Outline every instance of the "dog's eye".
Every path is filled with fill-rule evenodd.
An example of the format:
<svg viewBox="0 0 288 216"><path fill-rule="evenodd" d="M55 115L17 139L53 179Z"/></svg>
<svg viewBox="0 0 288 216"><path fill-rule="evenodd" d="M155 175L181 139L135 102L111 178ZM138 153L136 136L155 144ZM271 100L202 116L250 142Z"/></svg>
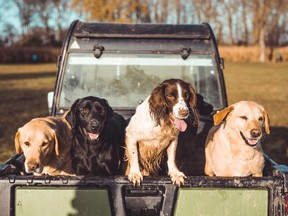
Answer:
<svg viewBox="0 0 288 216"><path fill-rule="evenodd" d="M265 119L263 117L259 117L258 121L261 122Z"/></svg>
<svg viewBox="0 0 288 216"><path fill-rule="evenodd" d="M241 119L245 120L249 119L245 116L240 116Z"/></svg>
<svg viewBox="0 0 288 216"><path fill-rule="evenodd" d="M48 145L48 142L43 142L42 145L42 147L44 147Z"/></svg>
<svg viewBox="0 0 288 216"><path fill-rule="evenodd" d="M167 99L172 101L173 100L176 98L172 95L166 95L166 97Z"/></svg>
<svg viewBox="0 0 288 216"><path fill-rule="evenodd" d="M105 111L102 107L97 107L97 109L96 109L99 114L102 115L106 112Z"/></svg>
<svg viewBox="0 0 288 216"><path fill-rule="evenodd" d="M31 144L27 141L23 143L25 144L24 145L27 147L31 146L29 145Z"/></svg>
<svg viewBox="0 0 288 216"><path fill-rule="evenodd" d="M189 92L185 92L187 93L184 93L183 97L185 98L183 99L188 99L190 97L190 93Z"/></svg>
<svg viewBox="0 0 288 216"><path fill-rule="evenodd" d="M82 108L81 111L82 114L88 114L89 113L89 109L87 108Z"/></svg>

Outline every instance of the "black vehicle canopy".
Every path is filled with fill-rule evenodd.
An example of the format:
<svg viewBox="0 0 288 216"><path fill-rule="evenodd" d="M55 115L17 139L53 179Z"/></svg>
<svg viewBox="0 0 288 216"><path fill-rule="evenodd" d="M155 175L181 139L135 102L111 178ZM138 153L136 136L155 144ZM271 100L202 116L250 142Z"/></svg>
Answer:
<svg viewBox="0 0 288 216"><path fill-rule="evenodd" d="M221 63L213 33L208 24L194 25L145 24L87 23L75 21L71 25L66 37L59 62L58 88L55 92L57 99L52 110L52 114L61 113L70 107L73 102L78 98L90 95L106 98L111 106L127 118L132 115L137 105L143 101L150 93L154 87L166 79L173 78L179 78L191 83L199 94L203 96L205 101L213 105L215 111L227 106L226 95L221 67Z"/></svg>

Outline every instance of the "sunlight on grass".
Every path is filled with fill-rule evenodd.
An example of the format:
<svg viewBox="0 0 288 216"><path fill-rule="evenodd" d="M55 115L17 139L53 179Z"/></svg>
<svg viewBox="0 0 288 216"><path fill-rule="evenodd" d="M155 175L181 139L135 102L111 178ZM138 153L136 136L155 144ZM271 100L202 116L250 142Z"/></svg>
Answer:
<svg viewBox="0 0 288 216"><path fill-rule="evenodd" d="M56 74L57 68L56 64L16 64L10 65L12 64L3 64L1 65L0 66L0 74L7 74L11 73L15 74L28 73L35 73L50 72L55 71Z"/></svg>

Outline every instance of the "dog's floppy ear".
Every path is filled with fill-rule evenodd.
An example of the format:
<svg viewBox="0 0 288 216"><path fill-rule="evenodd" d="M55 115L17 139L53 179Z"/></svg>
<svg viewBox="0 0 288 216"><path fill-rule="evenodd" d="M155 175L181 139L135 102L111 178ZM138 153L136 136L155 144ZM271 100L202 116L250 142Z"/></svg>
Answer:
<svg viewBox="0 0 288 216"><path fill-rule="evenodd" d="M76 124L76 112L77 106L80 100L81 99L77 99L72 105L70 109L65 116L65 118L69 124L70 124L71 128L75 128Z"/></svg>
<svg viewBox="0 0 288 216"><path fill-rule="evenodd" d="M164 118L169 112L167 103L165 99L165 95L164 94L167 83L164 82L159 85L153 90L149 99L149 110L152 116L155 120L158 126L159 124L160 126L160 119Z"/></svg>
<svg viewBox="0 0 288 216"><path fill-rule="evenodd" d="M19 128L15 135L14 141L16 153L18 154L22 153L22 148L21 147L19 137L20 139L20 133Z"/></svg>
<svg viewBox="0 0 288 216"><path fill-rule="evenodd" d="M215 114L214 113L213 119L214 117L214 125L217 125L221 123L226 117L234 108L233 106L228 106L230 107L227 107L220 111Z"/></svg>
<svg viewBox="0 0 288 216"><path fill-rule="evenodd" d="M189 85L189 90L191 95L189 99L189 106L192 112L193 119L192 119L191 123L192 125L197 126L199 121L199 111L197 107L197 101L198 99L194 89L190 83Z"/></svg>
<svg viewBox="0 0 288 216"><path fill-rule="evenodd" d="M108 122L112 119L114 112L112 108L109 104L107 100L105 99L103 99L107 107L108 116L107 117L107 122Z"/></svg>
<svg viewBox="0 0 288 216"><path fill-rule="evenodd" d="M264 121L265 119L264 125L265 123L265 130L267 134L270 134L270 129L269 125L270 125L269 117L267 112L263 107Z"/></svg>
<svg viewBox="0 0 288 216"><path fill-rule="evenodd" d="M59 156L59 145L56 131L54 131L54 145L56 156Z"/></svg>
<svg viewBox="0 0 288 216"><path fill-rule="evenodd" d="M191 109L195 109L197 105L198 96L196 94L194 89L190 83L189 85L189 90L191 95L189 99L189 105Z"/></svg>

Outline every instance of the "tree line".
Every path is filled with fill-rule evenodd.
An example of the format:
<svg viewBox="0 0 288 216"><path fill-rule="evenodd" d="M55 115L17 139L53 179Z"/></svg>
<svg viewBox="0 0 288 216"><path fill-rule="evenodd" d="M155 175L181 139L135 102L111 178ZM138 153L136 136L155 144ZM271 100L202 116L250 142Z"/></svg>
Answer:
<svg viewBox="0 0 288 216"><path fill-rule="evenodd" d="M4 46L19 45L24 46L53 45L60 46L69 24L66 19L73 13L83 21L112 22L155 23L167 23L176 24L199 23L206 22L210 24L220 45L256 45L263 49L267 46L272 47L276 47L288 45L288 0L133 0L52 0L48 1L44 0L13 0L0 2L0 24L5 28L0 34L0 46ZM7 19L5 22L5 12L7 8L13 6L17 8L17 17L21 24L21 33L16 33L13 25Z"/></svg>

